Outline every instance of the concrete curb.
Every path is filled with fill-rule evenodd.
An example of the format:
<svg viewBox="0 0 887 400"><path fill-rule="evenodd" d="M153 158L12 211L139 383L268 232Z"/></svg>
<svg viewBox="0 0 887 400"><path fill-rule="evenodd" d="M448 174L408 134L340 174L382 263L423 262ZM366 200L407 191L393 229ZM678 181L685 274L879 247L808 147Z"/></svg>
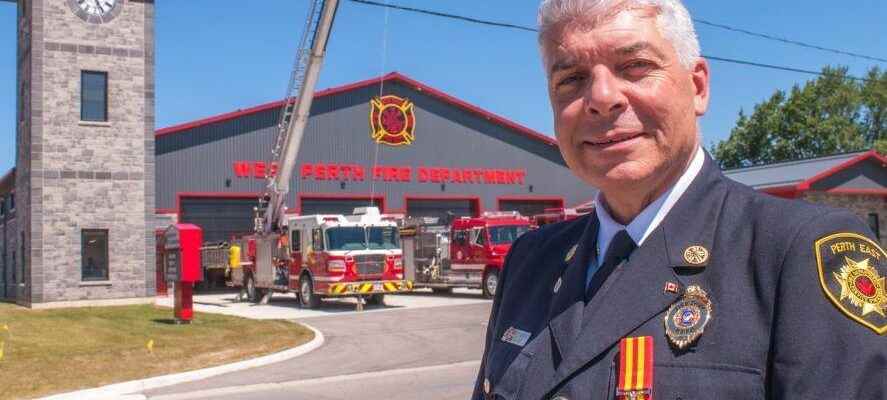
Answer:
<svg viewBox="0 0 887 400"><path fill-rule="evenodd" d="M108 385L102 387L59 394L41 398L43 400L76 400L119 398L134 399L145 399L143 395L133 394L156 388L199 380L231 372L258 367L287 360L300 356L316 349L324 344L325 338L320 331L309 325L302 323L301 324L314 332L314 338L309 342L291 349L260 357L209 368L160 376Z"/></svg>

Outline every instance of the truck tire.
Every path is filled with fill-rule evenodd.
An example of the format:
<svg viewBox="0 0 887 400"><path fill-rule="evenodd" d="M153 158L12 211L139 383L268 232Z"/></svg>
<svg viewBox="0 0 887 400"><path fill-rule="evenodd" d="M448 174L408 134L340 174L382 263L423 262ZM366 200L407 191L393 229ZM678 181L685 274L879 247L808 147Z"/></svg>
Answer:
<svg viewBox="0 0 887 400"><path fill-rule="evenodd" d="M432 288L432 292L435 294L442 294L449 295L453 293L453 288Z"/></svg>
<svg viewBox="0 0 887 400"><path fill-rule="evenodd" d="M482 289L484 297L489 298L493 298L497 289L499 282L499 271L493 268L489 268L485 273L483 279Z"/></svg>
<svg viewBox="0 0 887 400"><path fill-rule="evenodd" d="M365 297L367 305L382 306L386 305L384 300L385 294L383 293L376 293L378 294L373 294L369 296Z"/></svg>
<svg viewBox="0 0 887 400"><path fill-rule="evenodd" d="M255 285L255 279L251 274L246 276L244 284L246 299L250 302L258 302L260 299L258 290Z"/></svg>
<svg viewBox="0 0 887 400"><path fill-rule="evenodd" d="M301 307L308 309L315 309L319 307L320 303L320 299L314 292L313 283L309 274L303 274L300 278L300 287L299 296Z"/></svg>

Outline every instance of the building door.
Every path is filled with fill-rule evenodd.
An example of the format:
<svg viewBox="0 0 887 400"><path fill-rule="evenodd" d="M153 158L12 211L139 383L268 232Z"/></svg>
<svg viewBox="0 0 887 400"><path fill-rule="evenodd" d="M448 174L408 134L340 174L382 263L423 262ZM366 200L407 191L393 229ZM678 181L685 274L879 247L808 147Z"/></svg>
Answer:
<svg viewBox="0 0 887 400"><path fill-rule="evenodd" d="M479 216L479 208L478 200L474 199L411 199L407 198L406 203L407 215L411 217L436 217L445 219L450 215L458 217L461 216Z"/></svg>
<svg viewBox="0 0 887 400"><path fill-rule="evenodd" d="M240 235L250 233L254 230L253 207L257 206L258 202L257 197L247 196L242 198L184 197L180 199L180 211L179 222L194 224L202 228L204 242L214 242L229 241L233 235Z"/></svg>

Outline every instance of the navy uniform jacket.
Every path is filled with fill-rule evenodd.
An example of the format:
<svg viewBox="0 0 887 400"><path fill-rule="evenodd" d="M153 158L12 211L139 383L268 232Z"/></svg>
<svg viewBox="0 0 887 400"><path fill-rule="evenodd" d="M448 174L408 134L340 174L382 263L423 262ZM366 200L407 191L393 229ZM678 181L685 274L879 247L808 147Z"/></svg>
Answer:
<svg viewBox="0 0 887 400"><path fill-rule="evenodd" d="M585 278L598 227L594 214L527 233L515 242L506 262L492 308L481 366L472 399L614 399L616 391L618 344L623 337L653 336L655 359L653 389L654 399L887 399L887 338L854 320L825 296L814 251L814 242L836 232L854 232L871 238L870 231L856 216L846 211L768 196L725 178L707 154L703 168L660 225L624 264L614 270L588 304L583 298ZM683 352L669 345L662 320L667 310L690 284L705 289L713 306L713 315L700 338ZM686 247L701 244L710 254L704 266L692 266L683 258ZM501 339L509 327L531 334L523 347ZM877 311L869 310L867 320L887 324ZM858 314L862 310L842 299L848 311ZM667 281L678 285L677 292L663 290ZM572 246L579 244L574 256L567 261ZM881 264L876 264L881 277L887 275Z"/></svg>

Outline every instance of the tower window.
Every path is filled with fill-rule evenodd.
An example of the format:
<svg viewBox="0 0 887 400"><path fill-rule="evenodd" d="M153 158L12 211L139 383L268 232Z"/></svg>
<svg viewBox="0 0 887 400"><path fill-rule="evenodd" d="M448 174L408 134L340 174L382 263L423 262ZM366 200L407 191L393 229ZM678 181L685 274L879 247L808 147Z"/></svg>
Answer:
<svg viewBox="0 0 887 400"><path fill-rule="evenodd" d="M108 110L107 105L108 95L107 72L87 71L81 71L81 121L95 121L104 122L108 120L107 116Z"/></svg>
<svg viewBox="0 0 887 400"><path fill-rule="evenodd" d="M82 246L81 263L82 261L82 281L101 281L109 279L108 266L108 230L102 230L84 229L81 234Z"/></svg>

